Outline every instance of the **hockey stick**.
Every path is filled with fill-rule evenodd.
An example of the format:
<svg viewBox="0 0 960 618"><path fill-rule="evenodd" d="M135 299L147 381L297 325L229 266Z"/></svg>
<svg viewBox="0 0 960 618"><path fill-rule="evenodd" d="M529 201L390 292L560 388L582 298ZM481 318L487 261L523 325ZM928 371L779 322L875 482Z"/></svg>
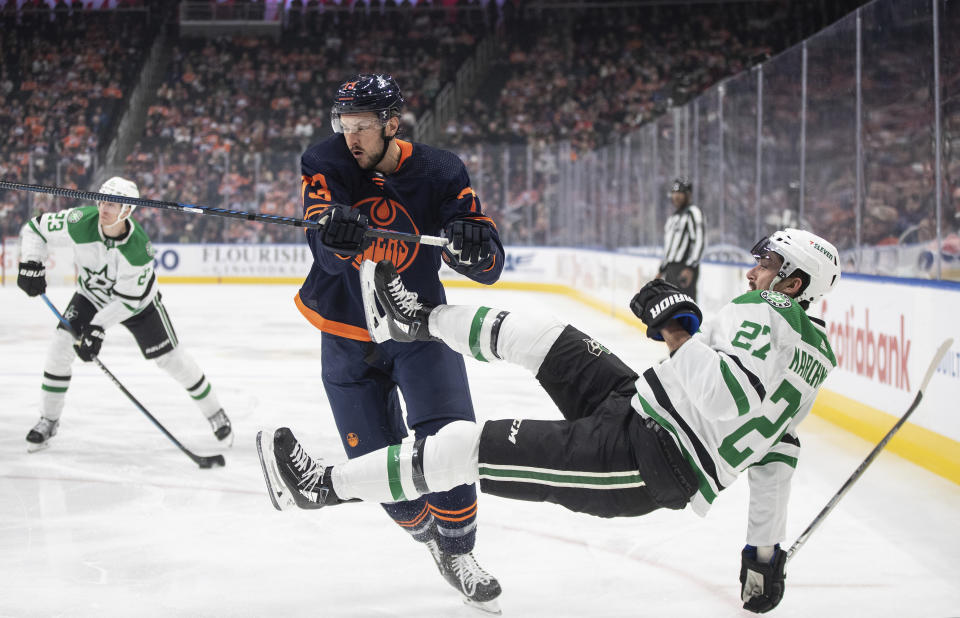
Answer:
<svg viewBox="0 0 960 618"><path fill-rule="evenodd" d="M210 215L265 223L307 228L322 228L322 221L318 222L290 217L286 217L182 203L114 195L57 187L11 182L0 179L0 189L32 192L90 201L103 201L123 204L127 203L136 205L201 215ZM371 228L365 232L364 237L379 238L444 247L450 241L442 237L407 233Z"/></svg>
<svg viewBox="0 0 960 618"><path fill-rule="evenodd" d="M954 341L949 337L937 349L914 399L908 409L847 480L840 489L814 519L788 550L786 559L787 563L803 545L825 518L859 478L915 410L922 399L928 384L941 360Z"/></svg>
<svg viewBox="0 0 960 618"><path fill-rule="evenodd" d="M201 468L210 468L216 465L225 466L224 455L198 456L186 448L134 397L97 357L93 357L93 361L108 377L130 400L134 405L182 451ZM71 325L52 303L45 294L40 294L43 300L71 335L76 339L77 336Z"/></svg>

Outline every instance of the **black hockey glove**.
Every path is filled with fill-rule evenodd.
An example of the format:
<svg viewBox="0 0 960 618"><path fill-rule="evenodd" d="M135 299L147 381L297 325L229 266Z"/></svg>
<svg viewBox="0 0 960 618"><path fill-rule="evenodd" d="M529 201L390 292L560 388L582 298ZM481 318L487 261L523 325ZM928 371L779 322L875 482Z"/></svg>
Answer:
<svg viewBox="0 0 960 618"><path fill-rule="evenodd" d="M83 362L90 362L99 354L104 338L104 329L97 325L87 325L82 331L79 341L75 342L74 345L77 355Z"/></svg>
<svg viewBox="0 0 960 618"><path fill-rule="evenodd" d="M782 599L785 589L785 577L786 552L782 551L777 543L772 559L768 562L758 562L757 557L757 548L750 545L745 546L741 555L741 567L739 579L741 583L741 598L744 602L743 608L756 613L765 613L775 608Z"/></svg>
<svg viewBox="0 0 960 618"><path fill-rule="evenodd" d="M659 331L667 321L674 319L678 321L689 334L694 335L698 331L702 322L702 314L698 306L692 298L682 292L674 285L662 279L653 279L644 286L633 298L630 303L630 307L633 312L647 327L646 333L647 337L660 341L664 340Z"/></svg>
<svg viewBox="0 0 960 618"><path fill-rule="evenodd" d="M35 261L19 262L17 285L31 297L37 296L44 293L46 289L45 271L45 267L41 262Z"/></svg>
<svg viewBox="0 0 960 618"><path fill-rule="evenodd" d="M489 269L494 259L495 253L490 227L484 223L467 219L459 219L452 222L445 227L445 236L451 242L443 247L442 254L443 260L459 272L467 275Z"/></svg>
<svg viewBox="0 0 960 618"><path fill-rule="evenodd" d="M320 241L326 248L343 255L355 255L363 252L373 239L365 239L365 233L368 229L368 218L357 210L344 206L332 206L322 218L323 227L320 233Z"/></svg>

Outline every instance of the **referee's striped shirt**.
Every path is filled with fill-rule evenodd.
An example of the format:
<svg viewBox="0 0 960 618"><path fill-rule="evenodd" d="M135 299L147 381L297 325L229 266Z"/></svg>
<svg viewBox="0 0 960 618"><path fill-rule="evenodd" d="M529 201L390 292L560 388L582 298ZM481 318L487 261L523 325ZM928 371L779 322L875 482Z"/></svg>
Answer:
<svg viewBox="0 0 960 618"><path fill-rule="evenodd" d="M674 263L681 263L690 267L697 267L702 256L705 246L703 218L701 211L696 205L690 205L670 216L665 223L665 252L663 264Z"/></svg>

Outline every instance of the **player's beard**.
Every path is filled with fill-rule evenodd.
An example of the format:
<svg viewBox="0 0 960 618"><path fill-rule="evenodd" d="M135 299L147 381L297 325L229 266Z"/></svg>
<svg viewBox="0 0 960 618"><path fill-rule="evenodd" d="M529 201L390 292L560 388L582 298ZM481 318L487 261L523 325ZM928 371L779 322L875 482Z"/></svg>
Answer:
<svg viewBox="0 0 960 618"><path fill-rule="evenodd" d="M385 157L389 147L389 145L392 141L393 137L387 138L385 132L385 128L383 128L381 134L382 147L379 155L370 158L372 162L368 165L360 165L361 169L368 171L373 170L380 164Z"/></svg>

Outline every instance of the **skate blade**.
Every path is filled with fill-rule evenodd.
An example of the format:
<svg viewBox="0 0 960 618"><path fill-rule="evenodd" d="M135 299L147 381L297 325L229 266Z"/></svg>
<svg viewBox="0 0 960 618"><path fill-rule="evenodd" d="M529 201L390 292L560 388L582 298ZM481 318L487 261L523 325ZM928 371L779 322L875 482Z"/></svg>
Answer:
<svg viewBox="0 0 960 618"><path fill-rule="evenodd" d="M269 497L275 509L279 511L284 511L296 506L286 490L280 478L280 474L277 468L273 448L273 432L268 432L267 441L263 441L264 431L258 431L256 438L257 451Z"/></svg>
<svg viewBox="0 0 960 618"><path fill-rule="evenodd" d="M232 448L234 441L234 436L235 432L231 428L231 432L227 436L222 439L217 438L218 442L226 448Z"/></svg>
<svg viewBox="0 0 960 618"><path fill-rule="evenodd" d="M41 443L32 443L28 442L27 451L29 453L33 453L45 450L50 447L49 440Z"/></svg>
<svg viewBox="0 0 960 618"><path fill-rule="evenodd" d="M362 264L360 270L361 291L367 327L373 342L378 343L388 342L391 338L388 320L385 312L378 307L376 297L374 276L377 262L370 260L365 260Z"/></svg>
<svg viewBox="0 0 960 618"><path fill-rule="evenodd" d="M496 598L485 602L475 601L466 597L462 597L463 603L467 606L490 615L501 615L502 611Z"/></svg>

